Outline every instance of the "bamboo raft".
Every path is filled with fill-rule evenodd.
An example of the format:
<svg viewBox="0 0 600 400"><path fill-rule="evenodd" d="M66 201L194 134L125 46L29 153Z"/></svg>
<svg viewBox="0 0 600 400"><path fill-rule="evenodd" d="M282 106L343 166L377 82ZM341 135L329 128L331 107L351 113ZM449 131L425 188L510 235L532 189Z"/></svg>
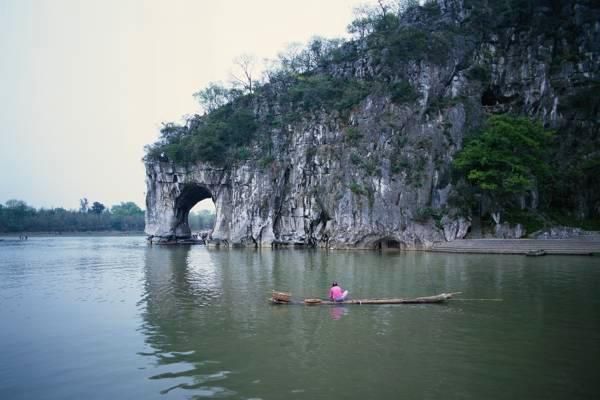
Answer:
<svg viewBox="0 0 600 400"><path fill-rule="evenodd" d="M376 299L352 299L339 302L323 299L314 299L308 298L301 301L290 301L292 300L285 301L273 296L270 300L272 304L283 305L295 304L314 305L336 305L357 304L359 305L366 304L430 304L443 303L450 299L455 295L461 294L461 292L456 292L452 293L442 293L437 295L431 296L412 298L398 298Z"/></svg>
<svg viewBox="0 0 600 400"><path fill-rule="evenodd" d="M538 250L531 250L524 254L527 256L542 256L546 255L546 254L545 250L541 249L536 249Z"/></svg>

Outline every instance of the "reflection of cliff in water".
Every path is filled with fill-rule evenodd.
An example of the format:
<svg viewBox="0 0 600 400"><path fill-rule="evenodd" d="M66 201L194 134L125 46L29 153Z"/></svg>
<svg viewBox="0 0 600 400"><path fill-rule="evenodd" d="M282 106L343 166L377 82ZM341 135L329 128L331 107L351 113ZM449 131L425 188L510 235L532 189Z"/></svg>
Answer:
<svg viewBox="0 0 600 400"><path fill-rule="evenodd" d="M226 395L230 391L249 397L269 397L249 383L259 380L281 383L290 390L303 386L305 382L318 378L312 372L329 368L332 357L343 354L351 359L356 346L372 346L377 354L397 345L398 332L407 342L419 331L418 339L433 339L442 334L440 325L430 326L430 313L444 320L448 314L447 308L334 307L270 306L267 300L272 289L291 291L294 298L326 296L331 282L336 279L355 296L373 297L412 296L429 294L437 289L463 287L468 276L451 266L435 266L443 257L421 253L331 253L319 251L267 250L209 250L203 247L152 247L145 251L145 295L142 301L143 332L151 351L147 353L157 367L150 374L151 379L158 380L163 391L187 389L192 396L197 390L207 391L211 395Z"/></svg>
<svg viewBox="0 0 600 400"><path fill-rule="evenodd" d="M147 247L145 255L145 292L142 301L144 308L142 315L144 321L141 329L146 337L146 343L155 351L143 354L156 358L157 370L149 379L167 379L167 383L160 393L164 394L175 389L184 389L201 392L210 396L227 394L227 389L210 383L227 378L227 371L223 371L217 362L209 360L200 350L204 348L202 341L204 331L216 328L219 323L210 315L212 307L207 307L219 302L222 292L220 270L214 267L207 253L193 254L188 246L177 246L172 248L160 247Z"/></svg>
<svg viewBox="0 0 600 400"><path fill-rule="evenodd" d="M272 288L290 289L295 293L320 293L310 287L314 277L305 281L306 271L312 271L327 289L326 257L320 253L235 250L221 251L177 246L179 247L148 247L145 256L145 292L141 303L143 322L141 329L151 350L144 354L154 359L156 370L151 373L150 379L161 380L164 393L176 389L202 390L215 395L224 395L230 390L248 392L238 386L268 376L287 381L291 372L282 370L278 360L284 358L296 361L317 350L321 341L330 342L319 333L323 317L330 320L326 309L303 312L303 308L272 307L266 302ZM215 385L219 380L227 389Z"/></svg>
<svg viewBox="0 0 600 400"><path fill-rule="evenodd" d="M487 344L502 356L506 352L526 366L547 348L560 342L559 335L539 337L549 320L573 314L574 309L581 313L573 321L589 320L594 311L578 303L550 301L553 293L592 289L587 283L595 269L582 270L581 280L564 280L567 270L562 259L549 258L541 265L538 260L520 256L446 255L427 253L377 253L270 250L211 250L198 247L149 247L145 254L145 294L140 304L143 334L149 350L145 353L148 376L158 391L179 398L232 396L236 398L278 398L297 389L308 390L301 398L315 398L332 385L343 388L353 387L357 375L330 373L333 359L341 365L368 365L359 371L361 382L387 382L387 387L379 388L377 398L393 398L400 388L416 394L428 387L428 397L438 397L452 388L453 382L430 385L431 373L439 373L439 365L496 365L496 359L488 354L469 350ZM504 302L460 301L444 305L317 307L291 306L270 306L267 301L272 289L291 291L294 298L326 296L331 280L337 280L356 297L418 296L461 289L467 298L504 298ZM373 384L355 389L357 393L342 392L345 397L370 398ZM519 334L519 345L505 346L507 340L516 343L517 337L506 335L506 325ZM467 368L460 377L466 381L481 377ZM415 366L415 374L397 374L402 365ZM583 339L591 337L578 330Z"/></svg>

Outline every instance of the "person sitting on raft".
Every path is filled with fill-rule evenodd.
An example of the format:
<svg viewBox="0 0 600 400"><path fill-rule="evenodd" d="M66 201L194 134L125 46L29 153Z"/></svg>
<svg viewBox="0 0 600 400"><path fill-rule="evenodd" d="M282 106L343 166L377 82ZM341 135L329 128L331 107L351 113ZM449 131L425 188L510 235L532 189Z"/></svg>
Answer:
<svg viewBox="0 0 600 400"><path fill-rule="evenodd" d="M339 286L337 282L334 281L331 287L329 292L329 296L330 300L338 302L343 302L346 298L348 295L348 291L343 291L343 289Z"/></svg>

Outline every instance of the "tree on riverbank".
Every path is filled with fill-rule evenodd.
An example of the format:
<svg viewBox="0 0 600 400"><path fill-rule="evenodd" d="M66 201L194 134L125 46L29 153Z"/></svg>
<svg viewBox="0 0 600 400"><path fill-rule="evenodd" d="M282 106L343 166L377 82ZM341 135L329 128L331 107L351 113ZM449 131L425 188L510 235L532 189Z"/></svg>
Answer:
<svg viewBox="0 0 600 400"><path fill-rule="evenodd" d="M144 231L144 212L134 202L128 202L113 206L110 211L101 203L97 202L89 209L86 204L85 210L67 210L63 208L35 209L22 200L8 200L4 205L0 204L0 232L5 233L32 232L69 232L114 230L119 231Z"/></svg>
<svg viewBox="0 0 600 400"><path fill-rule="evenodd" d="M523 196L529 191L537 191L538 183L542 181L549 175L550 171L548 160L549 154L549 142L552 137L552 132L545 130L540 124L523 117L497 116L491 116L481 133L468 141L463 149L456 157L454 165L465 174L467 180L476 187L492 206L491 215L496 224L500 223L500 218L502 210L512 205L519 196Z"/></svg>

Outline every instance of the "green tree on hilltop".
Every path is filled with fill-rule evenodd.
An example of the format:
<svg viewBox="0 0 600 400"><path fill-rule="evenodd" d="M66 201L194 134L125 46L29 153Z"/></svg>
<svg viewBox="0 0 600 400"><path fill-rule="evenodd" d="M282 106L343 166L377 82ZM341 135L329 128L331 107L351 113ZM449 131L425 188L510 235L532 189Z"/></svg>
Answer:
<svg viewBox="0 0 600 400"><path fill-rule="evenodd" d="M536 183L548 176L550 170L548 165L549 147L549 142L553 135L550 131L544 130L541 124L522 117L494 116L489 118L481 134L468 141L463 149L457 156L454 162L455 167L464 172L468 181L480 190L482 194L488 198L493 206L492 217L496 223L500 223L500 214L503 208L509 205L516 197L536 188Z"/></svg>

